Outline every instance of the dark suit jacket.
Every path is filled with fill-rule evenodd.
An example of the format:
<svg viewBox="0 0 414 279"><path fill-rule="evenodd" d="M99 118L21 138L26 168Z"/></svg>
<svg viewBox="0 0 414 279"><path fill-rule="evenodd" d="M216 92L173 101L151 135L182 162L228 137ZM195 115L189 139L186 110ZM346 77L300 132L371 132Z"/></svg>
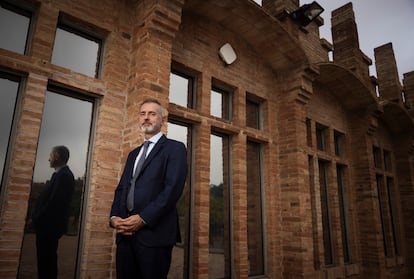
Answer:
<svg viewBox="0 0 414 279"><path fill-rule="evenodd" d="M143 245L151 247L174 245L179 238L178 213L177 215L176 203L181 195L185 184L187 173L187 158L185 145L183 143L166 138L164 134L155 145L146 159L135 184L134 201L134 207L133 214L139 214L147 224L133 236ZM121 179L116 189L110 215L125 218L129 215L126 205L126 199L132 177L134 164L136 158L142 145L129 153ZM118 234L117 241L121 240L123 236Z"/></svg>
<svg viewBox="0 0 414 279"><path fill-rule="evenodd" d="M70 205L74 189L74 176L68 166L65 166L53 174L51 180L46 185L39 197L34 211L32 216L32 220L37 234L39 234L60 236L67 232L67 228Z"/></svg>

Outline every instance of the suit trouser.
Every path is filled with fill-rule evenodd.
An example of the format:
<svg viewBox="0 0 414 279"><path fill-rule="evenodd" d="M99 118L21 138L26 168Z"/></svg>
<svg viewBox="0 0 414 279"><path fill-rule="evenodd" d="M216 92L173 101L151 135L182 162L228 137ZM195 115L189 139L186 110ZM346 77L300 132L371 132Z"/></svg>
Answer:
<svg viewBox="0 0 414 279"><path fill-rule="evenodd" d="M117 279L166 279L170 268L172 252L172 246L162 247L148 247L141 244L136 238L136 236L124 236L117 244L116 261Z"/></svg>
<svg viewBox="0 0 414 279"><path fill-rule="evenodd" d="M57 235L50 235L36 234L37 263L38 273L38 279L53 279L57 278L58 266L57 257L58 241L61 236Z"/></svg>

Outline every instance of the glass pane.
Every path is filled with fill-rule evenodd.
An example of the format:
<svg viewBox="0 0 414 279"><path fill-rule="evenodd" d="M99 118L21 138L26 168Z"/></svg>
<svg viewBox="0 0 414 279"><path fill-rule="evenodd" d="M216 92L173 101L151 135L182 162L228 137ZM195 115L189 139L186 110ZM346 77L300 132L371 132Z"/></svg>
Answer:
<svg viewBox="0 0 414 279"><path fill-rule="evenodd" d="M169 98L170 102L184 107L188 107L189 101L188 97L190 93L189 91L190 89L190 81L189 79L174 73L170 73L170 87Z"/></svg>
<svg viewBox="0 0 414 279"><path fill-rule="evenodd" d="M351 259L350 256L350 250L348 229L347 214L347 201L345 187L345 166L337 165L337 180L338 186L339 206L340 214L342 243L344 262L349 263Z"/></svg>
<svg viewBox="0 0 414 279"><path fill-rule="evenodd" d="M229 141L227 137L211 135L210 158L210 210L209 243L209 278L230 278L230 248L229 203L229 184L228 171Z"/></svg>
<svg viewBox="0 0 414 279"><path fill-rule="evenodd" d="M189 181L192 180L188 178L182 195L177 204L181 237L181 242L176 244L173 249L172 261L169 273L169 278L188 278L189 262L189 247L190 225L190 210L191 188ZM189 143L191 143L189 127L169 122L168 125L168 138L177 140L186 144L188 156L190 153L190 148ZM190 160L189 165L191 166Z"/></svg>
<svg viewBox="0 0 414 279"><path fill-rule="evenodd" d="M93 103L58 94L47 91L45 106L38 145L36 161L29 203L25 233L20 264L19 278L36 278L37 271L36 262L36 254L35 235L31 220L32 212L40 194L54 171L49 165L48 159L51 150L54 146L61 145L68 147L70 154L68 165L75 177L75 190L71 200L69 219L67 227L68 231L59 239L58 260L58 264L59 278L74 278L76 264L80 221L85 180L87 160L87 155L92 117ZM51 222L50 226L55 225Z"/></svg>
<svg viewBox="0 0 414 279"><path fill-rule="evenodd" d="M316 127L316 134L317 148L318 150L325 151L325 129L321 127L317 126L319 127Z"/></svg>
<svg viewBox="0 0 414 279"><path fill-rule="evenodd" d="M221 118L223 117L222 110L223 105L222 100L222 95L221 93L214 90L211 90L211 102L210 111L211 115L217 117Z"/></svg>
<svg viewBox="0 0 414 279"><path fill-rule="evenodd" d="M335 155L338 156L343 156L344 152L343 153L344 145L344 136L342 133L335 131L334 132L334 139Z"/></svg>
<svg viewBox="0 0 414 279"><path fill-rule="evenodd" d="M306 128L307 142L307 146L312 147L312 125L311 120L307 118L306 121Z"/></svg>
<svg viewBox="0 0 414 279"><path fill-rule="evenodd" d="M381 220L383 241L384 249L384 253L387 257L391 256L391 250L390 246L391 244L390 242L389 219L387 215L387 201L386 197L387 197L386 189L384 185L384 177L381 175L377 175L376 177L378 196L379 207Z"/></svg>
<svg viewBox="0 0 414 279"><path fill-rule="evenodd" d="M19 82L9 80L0 76L0 131L2 131L0 134L0 176L3 181L3 175L7 154L8 143L9 143L15 107L18 91L19 86Z"/></svg>
<svg viewBox="0 0 414 279"><path fill-rule="evenodd" d="M57 28L55 41L52 56L52 63L92 77L97 77L99 61L100 44L93 40L91 40L71 32L69 32L61 28Z"/></svg>
<svg viewBox="0 0 414 279"><path fill-rule="evenodd" d="M260 107L258 103L247 100L246 101L246 125L249 127L257 129L260 129Z"/></svg>
<svg viewBox="0 0 414 279"><path fill-rule="evenodd" d="M398 231L397 224L398 224L397 219L397 213L395 210L395 193L394 182L392 177L387 177L387 182L388 202L389 212L391 227L393 246L394 244L394 251L395 255L399 255L400 254L399 250L399 244L397 235Z"/></svg>
<svg viewBox="0 0 414 279"><path fill-rule="evenodd" d="M247 158L250 158L247 162L247 221L248 243L249 276L252 276L264 274L263 236L262 213L261 182L261 167L260 148L260 144L252 142L247 142Z"/></svg>
<svg viewBox="0 0 414 279"><path fill-rule="evenodd" d="M384 150L384 167L386 171L392 171L392 167L391 154L389 151Z"/></svg>
<svg viewBox="0 0 414 279"><path fill-rule="evenodd" d="M381 149L379 147L373 146L373 152L374 166L377 168L382 168L382 164Z"/></svg>
<svg viewBox="0 0 414 279"><path fill-rule="evenodd" d="M2 48L22 54L26 53L25 52L26 44L30 22L30 17L23 15L7 9L1 6L0 9L0 48Z"/></svg>
<svg viewBox="0 0 414 279"><path fill-rule="evenodd" d="M320 193L321 203L322 219L323 235L324 253L325 265L329 265L333 264L333 256L332 235L330 215L329 201L328 176L328 163L319 160L319 171Z"/></svg>

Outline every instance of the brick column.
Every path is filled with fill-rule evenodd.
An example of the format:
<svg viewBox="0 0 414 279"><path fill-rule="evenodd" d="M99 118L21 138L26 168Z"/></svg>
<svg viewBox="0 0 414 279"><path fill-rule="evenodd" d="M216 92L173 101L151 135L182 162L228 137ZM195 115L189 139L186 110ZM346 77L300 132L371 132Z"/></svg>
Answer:
<svg viewBox="0 0 414 279"><path fill-rule="evenodd" d="M384 256L382 240L380 212L377 193L377 187L376 176L373 157L373 138L378 126L378 111L366 111L366 108L353 113L349 120L351 124L350 129L352 137L350 145L353 149L352 156L354 179L354 186L356 229L355 235L356 243L351 247L353 262L360 262L363 267L360 275L364 278L379 278L380 267L384 261Z"/></svg>
<svg viewBox="0 0 414 279"><path fill-rule="evenodd" d="M399 80L398 71L394 54L392 43L388 43L374 49L375 60L376 62L375 64L378 78L379 96L381 101L393 101L402 104L402 88Z"/></svg>
<svg viewBox="0 0 414 279"><path fill-rule="evenodd" d="M194 198L192 222L192 226L191 230L193 235L192 244L193 248L192 253L192 266L189 268L193 279L208 279L209 249L209 217L210 195L210 133L211 127L207 122L203 121L201 124L195 127L195 133L196 137L194 141L198 143L194 146L194 155L195 153L194 164L196 166L194 173L194 181L198 181L194 186Z"/></svg>
<svg viewBox="0 0 414 279"><path fill-rule="evenodd" d="M247 226L247 171L246 160L248 160L246 156L247 144L247 137L243 134L233 136L232 141L232 184L233 218L233 237L234 241L232 245L233 249L234 267L234 278L248 278L249 267L248 258L248 251Z"/></svg>
<svg viewBox="0 0 414 279"><path fill-rule="evenodd" d="M403 82L405 95L405 99L406 105L411 116L414 117L414 71L410 71L412 72L404 73L403 77Z"/></svg>
<svg viewBox="0 0 414 279"><path fill-rule="evenodd" d="M135 7L137 14L131 41L131 57L130 72L128 90L128 99L126 117L125 144L124 149L130 149L142 141L142 135L139 129L135 129L139 114L139 107L141 102L147 97L153 97L158 98L165 106L168 102L169 88L169 82L172 52L172 46L173 40L181 22L181 11L184 1L175 1L171 3L168 1L159 1L153 0L149 1L141 2Z"/></svg>
<svg viewBox="0 0 414 279"><path fill-rule="evenodd" d="M371 81L369 75L369 67L372 63L372 60L368 57L360 50L357 27L352 3L349 3L333 11L331 20L332 26L333 52L333 61L344 66L348 69L352 71L371 88Z"/></svg>
<svg viewBox="0 0 414 279"><path fill-rule="evenodd" d="M26 93L23 97L20 114L16 118L16 122L21 123L17 128L15 140L12 145L10 169L5 169L5 176L7 180L4 186L3 204L0 214L0 278L16 278L18 269L26 219L27 211L36 156L36 148L40 131L43 110L47 84L47 78L34 74L29 74L26 83Z"/></svg>
<svg viewBox="0 0 414 279"><path fill-rule="evenodd" d="M291 73L282 80L288 84L288 89L279 96L279 112L277 118L277 142L279 155L278 158L278 167L280 194L281 199L280 203L282 252L283 278L312 278L314 271L312 221L312 215L310 185L309 174L308 157L305 151L307 146L306 113L305 105L312 94L312 82L316 73L307 68L305 71L299 71L295 73Z"/></svg>
<svg viewBox="0 0 414 279"><path fill-rule="evenodd" d="M398 222L397 225L398 232L397 238L400 255L399 255L404 261L405 265L407 268L407 278L414 278L414 266L409 263L414 263L414 224L412 221L414 214L414 202L413 204L414 196L414 143L411 138L405 139L401 136L397 138L404 139L396 142L395 147L396 175L398 179L399 190L399 194L394 204L399 204L396 216L399 216L396 221L404 220L404 222Z"/></svg>

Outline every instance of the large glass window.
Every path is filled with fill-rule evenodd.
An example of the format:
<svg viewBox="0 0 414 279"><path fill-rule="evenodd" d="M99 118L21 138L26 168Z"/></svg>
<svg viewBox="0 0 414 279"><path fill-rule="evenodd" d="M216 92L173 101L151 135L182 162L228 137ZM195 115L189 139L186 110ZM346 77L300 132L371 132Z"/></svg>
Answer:
<svg viewBox="0 0 414 279"><path fill-rule="evenodd" d="M324 257L325 261L325 265L333 265L333 254L332 231L332 224L330 212L330 207L329 190L328 169L329 163L321 160L318 162L319 170L320 196L321 198L322 223L323 233Z"/></svg>
<svg viewBox="0 0 414 279"><path fill-rule="evenodd" d="M352 235L352 213L349 208L349 190L347 190L347 165L348 165L346 153L346 135L342 132L316 122L307 117L306 122L307 144L309 148L309 169L312 211L314 250L314 266L316 270L323 266L331 266L343 263L335 260L343 257L345 263L350 263L352 259L351 243L353 242ZM342 241L336 242L336 236L340 236ZM337 243L342 244L343 247L338 247ZM318 181L315 174L319 174L319 179ZM339 219L335 216L339 211ZM322 228L322 236L320 232L318 228ZM339 254L342 248L342 255ZM319 251L321 247L324 251ZM319 192L317 188L319 185Z"/></svg>
<svg viewBox="0 0 414 279"><path fill-rule="evenodd" d="M213 87L211 90L211 100L210 111L211 115L220 118L228 120L230 120L231 114L231 94L228 90L220 89L222 88Z"/></svg>
<svg viewBox="0 0 414 279"><path fill-rule="evenodd" d="M193 76L185 74L176 70L172 70L170 76L170 84L169 101L176 104L181 106L190 108L194 108L194 103L195 79Z"/></svg>
<svg viewBox="0 0 414 279"><path fill-rule="evenodd" d="M348 236L349 229L348 225L347 206L347 198L345 184L345 166L341 165L337 165L337 182L338 186L339 208L340 212L341 230L342 239L343 257L345 263L349 263L351 259L350 258L350 253L349 234Z"/></svg>
<svg viewBox="0 0 414 279"><path fill-rule="evenodd" d="M373 158L376 169L376 177L380 216L381 220L384 249L385 256L390 257L396 256L400 254L398 235L398 221L395 200L395 196L394 173L392 167L392 153L388 150L384 150L379 146L373 146Z"/></svg>
<svg viewBox="0 0 414 279"><path fill-rule="evenodd" d="M31 12L27 10L23 9L11 4L7 1L0 1L0 47L8 50L22 54L25 54L27 46L27 42L28 38L31 20Z"/></svg>
<svg viewBox="0 0 414 279"><path fill-rule="evenodd" d="M189 273L190 269L189 262L190 254L189 256L190 244L191 198L191 172L189 169L189 174L187 177L187 181L182 195L177 203L177 207L179 218L179 222L181 237L181 242L176 245L173 250L172 261L169 274L169 278L189 278ZM190 157L191 159L191 143L192 133L191 127L183 123L170 121L168 124L168 137L184 143L187 147L188 165L191 166Z"/></svg>
<svg viewBox="0 0 414 279"><path fill-rule="evenodd" d="M262 192L262 179L261 171L262 167L261 152L261 144L249 141L247 143L247 155L248 161L246 161L247 173L247 222L248 244L249 275L252 276L260 275L264 274L264 244L263 237Z"/></svg>
<svg viewBox="0 0 414 279"><path fill-rule="evenodd" d="M87 159L93 111L93 100L82 98L83 96L71 95L56 88L50 88L47 92L39 139L33 179L32 183L24 237L19 269L19 278L33 278L37 277L35 236L31 220L32 212L40 194L55 169L50 168L48 160L51 150L54 146L61 145L68 147L70 154L68 165L75 177L75 190L72 198L69 217L68 232L60 239L58 252L59 278L75 278L77 257L78 253L79 234L82 216L82 208L85 189Z"/></svg>
<svg viewBox="0 0 414 279"><path fill-rule="evenodd" d="M52 57L52 63L95 78L98 77L100 60L101 46L101 40L100 40L80 31L66 25L61 25L57 28Z"/></svg>
<svg viewBox="0 0 414 279"><path fill-rule="evenodd" d="M228 136L216 134L211 134L210 141L211 141L210 150L210 211L209 234L209 278L231 278L231 274L230 267L231 263L230 244L230 201L229 168L230 140Z"/></svg>
<svg viewBox="0 0 414 279"><path fill-rule="evenodd" d="M9 146L10 138L16 103L17 98L19 89L20 79L17 77L5 74L0 72L0 132L0 174L1 179L0 190L3 183L4 166L6 162L8 146Z"/></svg>

